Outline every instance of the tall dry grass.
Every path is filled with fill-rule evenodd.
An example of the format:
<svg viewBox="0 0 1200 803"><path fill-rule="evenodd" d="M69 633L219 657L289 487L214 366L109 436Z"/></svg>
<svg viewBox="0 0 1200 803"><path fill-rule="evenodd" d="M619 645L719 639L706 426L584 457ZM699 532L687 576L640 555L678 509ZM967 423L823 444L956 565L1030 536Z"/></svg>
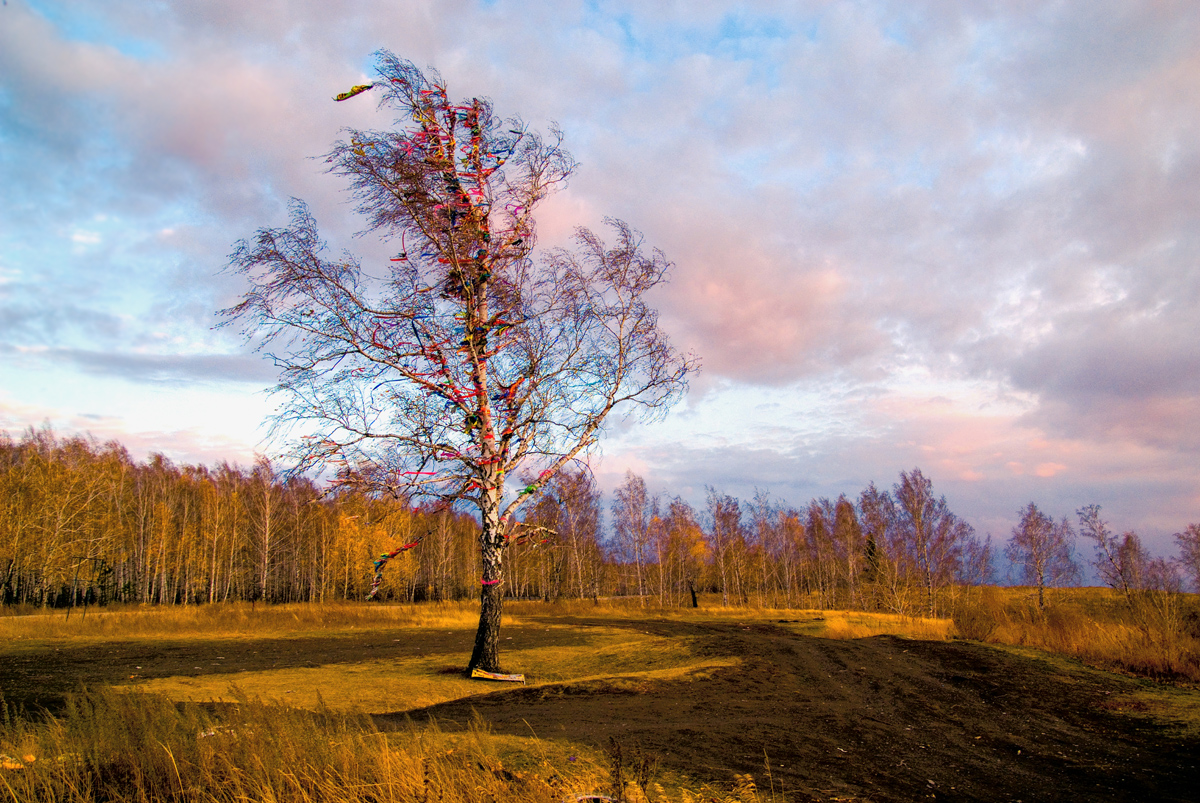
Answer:
<svg viewBox="0 0 1200 803"><path fill-rule="evenodd" d="M961 636L987 642L1032 647L1072 657L1091 665L1157 679L1200 682L1200 599L1196 595L1148 593L1130 598L1105 588L1055 589L1044 609L1037 608L1035 594L1026 588L981 588L979 594L960 600L954 611L954 624Z"/></svg>
<svg viewBox="0 0 1200 803"><path fill-rule="evenodd" d="M852 639L883 635L896 635L914 639L943 641L952 638L956 633L952 619L850 611L828 611L823 613L821 625L813 634L821 637L839 639Z"/></svg>
<svg viewBox="0 0 1200 803"><path fill-rule="evenodd" d="M247 698L213 711L196 705L179 705L159 696L107 690L76 696L62 716L33 721L4 710L0 720L0 800L15 803L247 803L254 800L275 803L466 803L498 802L553 803L599 793L632 803L651 799L668 803L783 801L783 796L761 797L750 780L742 777L731 791L702 786L666 788L654 778L654 764L645 764L646 773L631 773L601 755L589 755L567 744L494 736L477 720L463 733L447 734L432 726L412 726L398 733L380 733L368 718L324 709L314 712L269 705Z"/></svg>
<svg viewBox="0 0 1200 803"><path fill-rule="evenodd" d="M454 741L432 729L390 736L374 730L368 718L329 711L308 712L244 700L215 714L193 705L178 706L159 696L104 691L75 698L62 716L35 724L10 716L0 741L10 769L0 772L0 795L16 803L126 801L209 803L241 801L313 802L442 800L446 802L496 800L558 801L564 793L594 785L594 767L587 766L570 778L545 766L522 772L505 769L485 731L476 728Z"/></svg>

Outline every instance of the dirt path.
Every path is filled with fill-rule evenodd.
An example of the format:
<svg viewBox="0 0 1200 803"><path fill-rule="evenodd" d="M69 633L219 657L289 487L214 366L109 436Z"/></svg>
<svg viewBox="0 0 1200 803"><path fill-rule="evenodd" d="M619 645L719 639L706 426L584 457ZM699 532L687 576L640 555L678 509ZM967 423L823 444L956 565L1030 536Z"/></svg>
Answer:
<svg viewBox="0 0 1200 803"><path fill-rule="evenodd" d="M1105 697L1130 690L1121 680L1083 671L1068 675L1052 674L1042 664L967 642L918 642L886 637L841 642L798 636L776 626L700 625L636 621L627 626L665 636L698 636L704 652L743 657L742 667L717 671L709 680L647 683L640 690L592 684L518 688L407 713L415 718L434 716L444 727L467 722L475 709L499 732L567 738L604 746L610 736L658 755L665 766L727 784L735 773L750 773L765 791L764 749L774 778L798 799L896 801L924 799L1021 801L1196 800L1200 743L1171 738L1159 729L1104 708ZM384 727L403 720L396 715L377 718ZM609 618L586 625L620 626Z"/></svg>

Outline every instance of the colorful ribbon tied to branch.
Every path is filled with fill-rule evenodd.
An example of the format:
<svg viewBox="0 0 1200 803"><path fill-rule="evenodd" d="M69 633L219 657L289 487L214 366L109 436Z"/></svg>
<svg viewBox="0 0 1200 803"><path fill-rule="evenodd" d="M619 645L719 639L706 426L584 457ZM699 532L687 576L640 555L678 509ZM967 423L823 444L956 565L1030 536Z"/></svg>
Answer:
<svg viewBox="0 0 1200 803"><path fill-rule="evenodd" d="M375 85L373 82L372 84L356 85L352 87L349 91L341 93L335 96L334 100L338 102L344 101L357 95L372 89Z"/></svg>
<svg viewBox="0 0 1200 803"><path fill-rule="evenodd" d="M391 559L404 552L415 547L422 541L425 536L422 536L412 542L404 545L389 553L382 554L374 563L375 575L367 599L373 599L376 595L383 579L383 570L386 565Z"/></svg>

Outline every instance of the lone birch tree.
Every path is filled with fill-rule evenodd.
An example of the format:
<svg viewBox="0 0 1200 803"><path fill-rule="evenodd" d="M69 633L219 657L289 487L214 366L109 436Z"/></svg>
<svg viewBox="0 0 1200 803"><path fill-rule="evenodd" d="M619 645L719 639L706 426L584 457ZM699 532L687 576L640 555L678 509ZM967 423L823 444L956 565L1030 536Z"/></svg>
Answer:
<svg viewBox="0 0 1200 803"><path fill-rule="evenodd" d="M245 277L249 287L240 303L225 311L281 368L276 433L299 472L335 467L339 482L402 498L473 509L480 520L481 614L469 669L499 671L502 563L506 548L524 537L518 513L567 463L595 445L605 418L618 407L639 407L652 418L680 396L698 361L674 350L644 296L665 280L670 264L660 250L645 251L640 235L621 221L607 220L616 238L611 246L589 230L577 229L573 249L554 249L532 258L536 241L534 211L577 168L555 127L543 138L518 119L500 119L486 98L454 103L438 74L380 50L375 82L354 87L335 99L346 100L369 91L398 118L391 131L348 130L327 157L330 172L347 179L366 230L395 248L389 262L368 265L348 254L330 257L305 204L293 200L289 226L262 230L236 246L230 266Z"/></svg>
<svg viewBox="0 0 1200 803"><path fill-rule="evenodd" d="M934 497L931 481L922 474L918 467L909 472L901 472L900 481L893 490L898 516L900 535L905 539L926 597L926 615L932 617L937 614L936 599L938 590L953 581L956 568L961 566L964 546L974 538L974 529L950 511L945 497Z"/></svg>
<svg viewBox="0 0 1200 803"><path fill-rule="evenodd" d="M1194 587L1200 592L1200 524L1191 523L1184 531L1173 535L1180 550L1180 563L1184 570L1191 578Z"/></svg>
<svg viewBox="0 0 1200 803"><path fill-rule="evenodd" d="M1052 518L1038 509L1031 501L1021 513L1020 523L1013 529L1005 554L1014 566L1019 569L1022 581L1037 588L1039 610L1045 610L1045 587L1076 583L1079 578L1079 568L1073 557L1073 544L1075 535L1069 521L1064 517L1057 525Z"/></svg>
<svg viewBox="0 0 1200 803"><path fill-rule="evenodd" d="M646 586L645 581L645 565L648 557L650 533L650 501L645 481L631 471L627 471L624 482L615 490L612 509L613 525L617 542L627 560L632 558L635 564L637 593L641 604L645 605Z"/></svg>

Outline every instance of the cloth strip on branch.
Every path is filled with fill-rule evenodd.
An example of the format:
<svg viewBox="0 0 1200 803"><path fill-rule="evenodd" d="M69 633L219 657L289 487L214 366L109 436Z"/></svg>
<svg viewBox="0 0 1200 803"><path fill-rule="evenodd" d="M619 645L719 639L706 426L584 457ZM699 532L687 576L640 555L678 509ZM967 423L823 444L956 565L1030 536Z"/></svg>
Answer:
<svg viewBox="0 0 1200 803"><path fill-rule="evenodd" d="M410 543L404 545L389 553L384 553L374 562L375 574L367 599L373 599L376 595L383 579L383 570L386 565L391 559L404 552L415 547L426 537L424 535Z"/></svg>
<svg viewBox="0 0 1200 803"><path fill-rule="evenodd" d="M376 84L372 83L370 84L356 85L346 92L340 93L335 96L334 100L339 102L344 101L373 88Z"/></svg>

